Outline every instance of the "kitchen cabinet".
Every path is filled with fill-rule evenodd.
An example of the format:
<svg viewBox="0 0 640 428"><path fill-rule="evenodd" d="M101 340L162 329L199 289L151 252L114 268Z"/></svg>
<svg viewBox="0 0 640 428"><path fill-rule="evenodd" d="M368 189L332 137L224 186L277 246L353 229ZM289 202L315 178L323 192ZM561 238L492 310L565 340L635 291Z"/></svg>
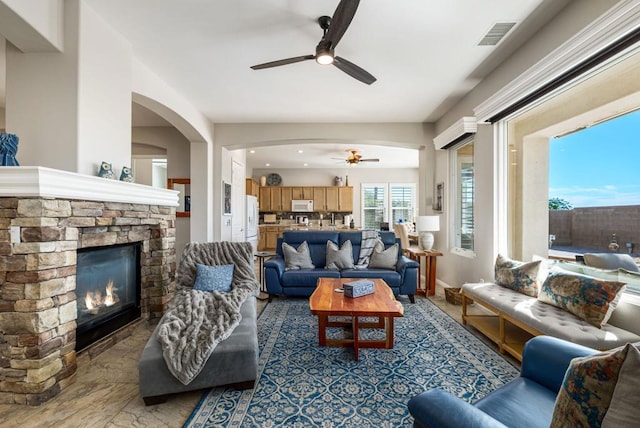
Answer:
<svg viewBox="0 0 640 428"><path fill-rule="evenodd" d="M286 212L287 211L291 211L291 200L294 199L292 195L292 188L290 187L281 187L281 210Z"/></svg>
<svg viewBox="0 0 640 428"><path fill-rule="evenodd" d="M246 195L250 195L258 197L259 195L259 190L260 188L257 181L251 178L247 178L246 181Z"/></svg>
<svg viewBox="0 0 640 428"><path fill-rule="evenodd" d="M282 234L287 227L283 226L261 226L260 229L260 236L261 236L259 247L261 251L270 250L275 250L277 243L277 239L282 236ZM261 238L264 236L264 239Z"/></svg>
<svg viewBox="0 0 640 428"><path fill-rule="evenodd" d="M353 197L354 199L353 191L353 187L338 187L338 211L343 212L353 212Z"/></svg>
<svg viewBox="0 0 640 428"><path fill-rule="evenodd" d="M266 248L266 231L264 227L259 227L259 236L258 247L258 251L264 251Z"/></svg>
<svg viewBox="0 0 640 428"><path fill-rule="evenodd" d="M259 187L259 208L260 212L291 212L291 200L314 200L314 212L353 212L353 187L319 186L267 186L265 187Z"/></svg>
<svg viewBox="0 0 640 428"><path fill-rule="evenodd" d="M280 187L271 187L268 186L264 187L260 187L259 206L259 212L280 212L289 210L291 208L284 208L282 202L282 193ZM290 201L289 204L290 207Z"/></svg>
<svg viewBox="0 0 640 428"><path fill-rule="evenodd" d="M326 211L326 187L313 187L314 212L322 212Z"/></svg>
<svg viewBox="0 0 640 428"><path fill-rule="evenodd" d="M271 192L270 198L271 206L270 204L271 210L272 211L283 211L282 204L282 200L281 189L278 187L272 187L270 188Z"/></svg>
<svg viewBox="0 0 640 428"><path fill-rule="evenodd" d="M327 212L333 212L340 211L339 198L339 187L325 187L325 207Z"/></svg>
<svg viewBox="0 0 640 428"><path fill-rule="evenodd" d="M311 187L307 187L300 186L296 187L291 187L292 193L292 199L295 200L312 200L313 198L313 188Z"/></svg>
<svg viewBox="0 0 640 428"><path fill-rule="evenodd" d="M268 212L272 211L271 206L271 187L260 187L259 194L259 212Z"/></svg>

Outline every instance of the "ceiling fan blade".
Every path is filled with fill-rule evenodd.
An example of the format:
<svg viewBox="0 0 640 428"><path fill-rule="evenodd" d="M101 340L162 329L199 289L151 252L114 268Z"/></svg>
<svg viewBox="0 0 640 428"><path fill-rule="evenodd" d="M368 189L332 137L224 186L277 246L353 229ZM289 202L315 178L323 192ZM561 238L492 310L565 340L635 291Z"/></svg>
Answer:
<svg viewBox="0 0 640 428"><path fill-rule="evenodd" d="M337 56L334 59L333 65L334 65L342 71L354 78L366 84L370 85L376 81L377 79L372 75L365 70L360 67L341 57Z"/></svg>
<svg viewBox="0 0 640 428"><path fill-rule="evenodd" d="M306 55L302 56L294 57L291 58L274 61L256 65L250 67L251 69L258 70L268 68L281 66L295 63L307 60L314 59L316 55Z"/></svg>
<svg viewBox="0 0 640 428"><path fill-rule="evenodd" d="M328 30L323 39L331 42L331 49L333 50L341 39L349 26L355 14L359 4L359 0L341 0L336 9L331 19Z"/></svg>
<svg viewBox="0 0 640 428"><path fill-rule="evenodd" d="M360 159L359 162L377 162L381 161L377 158L371 158L367 159Z"/></svg>

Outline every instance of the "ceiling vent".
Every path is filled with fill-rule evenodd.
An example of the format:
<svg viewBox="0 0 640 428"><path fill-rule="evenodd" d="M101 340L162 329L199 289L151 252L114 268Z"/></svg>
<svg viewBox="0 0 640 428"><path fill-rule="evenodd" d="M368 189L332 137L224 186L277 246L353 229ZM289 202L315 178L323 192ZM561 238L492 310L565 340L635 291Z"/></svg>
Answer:
<svg viewBox="0 0 640 428"><path fill-rule="evenodd" d="M507 22L505 23L496 23L486 34L478 44L480 46L494 46L498 44L502 39L517 23L511 22Z"/></svg>

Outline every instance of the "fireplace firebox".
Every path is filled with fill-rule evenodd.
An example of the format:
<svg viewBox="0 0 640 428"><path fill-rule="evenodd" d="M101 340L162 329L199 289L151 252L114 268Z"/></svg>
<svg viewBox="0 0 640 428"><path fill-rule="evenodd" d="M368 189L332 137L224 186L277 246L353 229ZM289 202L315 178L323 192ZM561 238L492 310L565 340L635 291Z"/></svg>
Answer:
<svg viewBox="0 0 640 428"><path fill-rule="evenodd" d="M94 247L79 249L77 255L76 287L77 307L76 351L79 351L140 317L141 313L140 300L141 291L140 282L140 243L133 243L103 247Z"/></svg>

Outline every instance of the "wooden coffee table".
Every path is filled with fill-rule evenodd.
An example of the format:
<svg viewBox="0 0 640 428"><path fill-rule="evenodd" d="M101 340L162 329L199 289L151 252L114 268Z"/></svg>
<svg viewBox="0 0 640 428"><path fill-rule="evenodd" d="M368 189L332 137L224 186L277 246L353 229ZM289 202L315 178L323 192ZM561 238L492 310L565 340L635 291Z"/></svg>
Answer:
<svg viewBox="0 0 640 428"><path fill-rule="evenodd" d="M357 278L319 278L316 289L310 297L310 312L318 317L319 346L353 347L356 361L359 357L359 348L382 348L389 349L393 348L394 328L394 317L402 317L404 309L401 303L396 301L392 291L383 279L371 279L375 286L375 292L369 295L353 298L345 297L343 292L335 292L335 289L341 288L343 283L354 281ZM353 330L353 339L327 339L325 330L329 327L343 327L351 326ZM386 336L384 340L360 340L359 335L359 328L386 328ZM329 320L330 316L343 316L351 317L351 322ZM359 317L377 317L379 322L359 322Z"/></svg>

